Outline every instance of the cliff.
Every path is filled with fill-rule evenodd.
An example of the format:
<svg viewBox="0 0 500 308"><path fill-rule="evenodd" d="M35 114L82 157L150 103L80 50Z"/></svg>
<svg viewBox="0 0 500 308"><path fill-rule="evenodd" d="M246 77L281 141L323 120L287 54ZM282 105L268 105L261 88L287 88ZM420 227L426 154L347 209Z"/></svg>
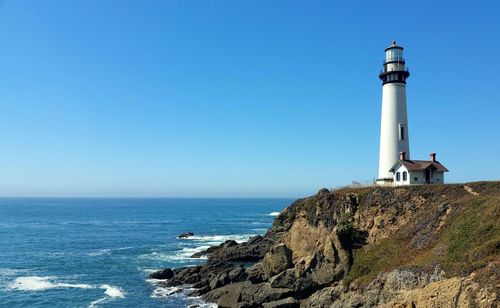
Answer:
<svg viewBox="0 0 500 308"><path fill-rule="evenodd" d="M331 192L323 188L317 195L298 200L282 212L264 236L252 238L249 242L241 244L229 241L204 252L209 257L206 265L172 270L167 277L156 274L157 278L169 278L164 282L167 286L189 284L198 289L193 295L201 295L205 300L217 303L221 307L497 307L500 287L500 182L476 182L463 185L431 185L390 188L379 187L335 190ZM249 262L253 264L249 268L239 264Z"/></svg>

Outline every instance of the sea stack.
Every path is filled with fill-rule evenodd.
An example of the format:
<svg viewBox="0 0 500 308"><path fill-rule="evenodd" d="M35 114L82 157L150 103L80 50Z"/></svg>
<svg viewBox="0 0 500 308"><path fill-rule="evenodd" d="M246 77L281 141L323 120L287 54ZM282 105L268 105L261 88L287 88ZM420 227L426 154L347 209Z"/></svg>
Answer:
<svg viewBox="0 0 500 308"><path fill-rule="evenodd" d="M394 40L391 45L385 49L385 59L383 63L383 69L378 76L382 81L382 101L381 124L380 142L379 171L377 181L377 185L393 185L393 174L390 170L399 158L399 152L406 152L406 159L410 159L410 153L408 135L408 127L406 97L406 80L410 75L408 70L405 66L405 60L403 56L403 47L398 46Z"/></svg>

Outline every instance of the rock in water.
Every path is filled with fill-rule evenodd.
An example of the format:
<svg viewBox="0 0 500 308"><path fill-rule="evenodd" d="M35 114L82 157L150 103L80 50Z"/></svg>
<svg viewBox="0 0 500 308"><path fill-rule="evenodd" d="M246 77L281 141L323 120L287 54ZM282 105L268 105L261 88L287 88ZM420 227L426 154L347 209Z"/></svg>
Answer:
<svg viewBox="0 0 500 308"><path fill-rule="evenodd" d="M157 271L156 271L150 274L149 277L153 279L171 279L174 275L174 273L172 269L169 268L161 270Z"/></svg>
<svg viewBox="0 0 500 308"><path fill-rule="evenodd" d="M177 236L179 237L176 238L186 238L194 236L194 233L192 232L185 232L187 233L183 233Z"/></svg>

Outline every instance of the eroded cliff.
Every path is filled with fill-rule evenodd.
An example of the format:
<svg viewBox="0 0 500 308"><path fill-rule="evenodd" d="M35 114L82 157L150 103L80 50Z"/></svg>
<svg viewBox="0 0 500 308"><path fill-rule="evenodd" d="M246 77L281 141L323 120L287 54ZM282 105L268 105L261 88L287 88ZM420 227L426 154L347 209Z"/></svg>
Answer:
<svg viewBox="0 0 500 308"><path fill-rule="evenodd" d="M464 185L432 185L390 188L374 187L329 191L323 188L317 195L298 200L280 214L265 236L253 238L247 243L226 242L205 252L208 257L207 265L176 269L165 283L171 285L191 284L198 290L193 295L202 295L207 301L216 302L221 307L456 307L497 307L500 287L500 182L477 182ZM249 269L239 262L255 262Z"/></svg>

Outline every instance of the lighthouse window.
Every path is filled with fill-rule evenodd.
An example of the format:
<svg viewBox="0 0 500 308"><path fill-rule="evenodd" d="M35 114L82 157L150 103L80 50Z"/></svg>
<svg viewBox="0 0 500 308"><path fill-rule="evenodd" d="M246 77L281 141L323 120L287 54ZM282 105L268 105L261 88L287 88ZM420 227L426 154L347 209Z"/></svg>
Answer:
<svg viewBox="0 0 500 308"><path fill-rule="evenodd" d="M405 133L404 126L401 125L400 128L400 140L405 140Z"/></svg>
<svg viewBox="0 0 500 308"><path fill-rule="evenodd" d="M398 181L399 183L400 179L400 172L397 172L396 175L396 181Z"/></svg>

